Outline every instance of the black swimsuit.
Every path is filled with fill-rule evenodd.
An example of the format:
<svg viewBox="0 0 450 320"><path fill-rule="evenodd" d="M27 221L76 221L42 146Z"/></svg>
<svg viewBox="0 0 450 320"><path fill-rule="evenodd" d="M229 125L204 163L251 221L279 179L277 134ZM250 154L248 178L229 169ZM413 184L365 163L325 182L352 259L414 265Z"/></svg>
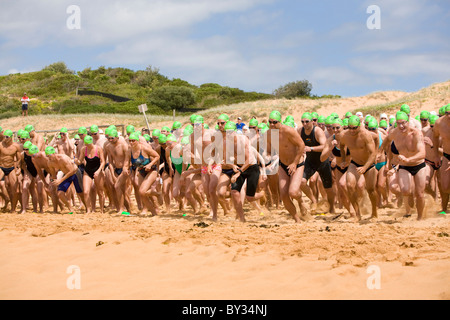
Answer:
<svg viewBox="0 0 450 320"><path fill-rule="evenodd" d="M391 147L391 152L394 154L399 155L399 152L396 147L394 142L392 142Z"/></svg>
<svg viewBox="0 0 450 320"><path fill-rule="evenodd" d="M399 169L403 169L411 173L412 176L414 176L422 169L426 167L426 163L424 162L420 164L415 166L404 166L400 165L399 168Z"/></svg>
<svg viewBox="0 0 450 320"><path fill-rule="evenodd" d="M363 167L364 165L357 164L357 163L352 160L351 159L351 164L352 162L355 166L359 168L359 167ZM375 164L373 164L367 168L366 172L367 172L374 167L375 167Z"/></svg>
<svg viewBox="0 0 450 320"><path fill-rule="evenodd" d="M280 160L279 162L280 166L282 167L288 176L290 176L288 166L283 163ZM303 163L297 164L296 168L298 168L304 165L305 163L306 162L301 162Z"/></svg>
<svg viewBox="0 0 450 320"><path fill-rule="evenodd" d="M332 187L332 177L331 166L328 158L323 162L320 161L321 152L306 152L305 167L303 177L308 181L317 171L321 178L324 188L328 189ZM302 128L301 133L301 137L305 144L305 146L313 147L320 146L320 143L316 140L315 135L315 131L316 127L313 127L311 134L307 135L304 128Z"/></svg>
<svg viewBox="0 0 450 320"><path fill-rule="evenodd" d="M28 172L34 177L36 177L38 173L37 174L37 170L34 165L32 161L32 157L27 155L24 151L24 159Z"/></svg>
<svg viewBox="0 0 450 320"><path fill-rule="evenodd" d="M101 162L99 157L98 156L98 150L96 149L95 155L93 158L89 158L87 155L87 147L86 149L85 156L86 166L85 164L84 172L92 179L94 179L94 173L99 169Z"/></svg>

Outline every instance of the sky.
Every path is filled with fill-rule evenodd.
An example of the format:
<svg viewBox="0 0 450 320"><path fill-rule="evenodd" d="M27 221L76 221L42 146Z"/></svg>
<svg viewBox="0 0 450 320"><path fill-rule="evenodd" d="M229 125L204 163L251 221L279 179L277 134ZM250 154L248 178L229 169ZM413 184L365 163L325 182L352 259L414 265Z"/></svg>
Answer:
<svg viewBox="0 0 450 320"><path fill-rule="evenodd" d="M115 67L144 70L149 66L159 69L160 73L170 78L179 78L194 84L213 83L249 91L271 93L279 87L292 81L309 80L312 84L312 94L318 95L331 94L345 97L360 96L384 90L416 91L438 82L450 80L450 0L444 0L319 0L313 1L259 0L0 0L0 75L37 71L54 62L64 61L71 70L80 71L86 68Z"/></svg>

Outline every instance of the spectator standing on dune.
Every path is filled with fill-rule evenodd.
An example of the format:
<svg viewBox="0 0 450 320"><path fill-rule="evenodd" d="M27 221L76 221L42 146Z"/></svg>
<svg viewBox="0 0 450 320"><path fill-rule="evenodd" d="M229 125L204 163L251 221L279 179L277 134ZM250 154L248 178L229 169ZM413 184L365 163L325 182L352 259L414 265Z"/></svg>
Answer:
<svg viewBox="0 0 450 320"><path fill-rule="evenodd" d="M30 100L26 93L23 94L25 95L21 98L22 106L22 116L27 116L28 114L28 105Z"/></svg>
<svg viewBox="0 0 450 320"><path fill-rule="evenodd" d="M242 122L242 118L240 117L238 117L237 120L236 127L238 131L243 131L243 127L245 126L245 123Z"/></svg>

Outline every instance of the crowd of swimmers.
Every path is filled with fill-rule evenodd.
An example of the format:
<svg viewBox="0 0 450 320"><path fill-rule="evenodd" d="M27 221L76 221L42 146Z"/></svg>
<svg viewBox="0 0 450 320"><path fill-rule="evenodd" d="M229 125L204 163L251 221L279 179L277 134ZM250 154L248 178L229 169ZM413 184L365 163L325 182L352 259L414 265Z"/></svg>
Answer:
<svg viewBox="0 0 450 320"><path fill-rule="evenodd" d="M5 211L22 213L51 211L55 213L94 212L134 213L141 216L150 215L171 214L175 207L183 213L190 208L194 215L205 214L216 222L220 206L224 215L235 214L237 220L245 221L244 204L260 212L284 208L296 222L310 219L318 210L319 200L327 204L326 211L333 215L339 207L348 219L359 221L363 218L361 211L364 199L370 199L371 214L369 218L378 218L378 208L398 207L401 216L409 216L417 211L417 219L424 219L425 193L440 204L442 212L447 212L450 189L450 103L434 111L423 111L413 119L409 105L403 104L393 116L383 114L378 117L348 112L340 117L336 112L326 117L315 112L305 112L300 120L273 110L267 119L252 118L245 127L239 127L225 114L218 115L210 129L201 115L192 115L186 123L175 121L171 127L137 130L129 124L123 134L113 124L103 131L95 125L80 128L73 133L64 128L48 138L36 132L32 124L15 133L0 126L0 203Z"/></svg>

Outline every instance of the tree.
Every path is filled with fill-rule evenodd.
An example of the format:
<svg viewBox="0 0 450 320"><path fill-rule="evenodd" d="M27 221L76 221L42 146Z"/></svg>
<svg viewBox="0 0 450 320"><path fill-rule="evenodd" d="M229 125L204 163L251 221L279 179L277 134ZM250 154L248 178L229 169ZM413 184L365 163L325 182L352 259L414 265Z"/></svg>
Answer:
<svg viewBox="0 0 450 320"><path fill-rule="evenodd" d="M279 98L285 98L290 99L298 97L309 97L312 89L312 84L307 80L303 80L301 81L297 81L288 83L285 85L280 87L273 92L274 95Z"/></svg>
<svg viewBox="0 0 450 320"><path fill-rule="evenodd" d="M133 82L142 87L147 88L155 88L159 86L161 86L168 81L167 77L164 76L160 74L159 69L150 65L150 66L147 67L145 71L137 71L135 76L133 80Z"/></svg>
<svg viewBox="0 0 450 320"><path fill-rule="evenodd" d="M59 73L66 74L72 74L76 73L72 70L68 69L67 65L63 62L61 61L49 65L42 69L43 70L48 70Z"/></svg>
<svg viewBox="0 0 450 320"><path fill-rule="evenodd" d="M174 109L179 110L195 104L195 96L192 89L187 87L179 86L165 86L156 89L150 94L149 101L150 103L159 107L164 110L168 111Z"/></svg>

